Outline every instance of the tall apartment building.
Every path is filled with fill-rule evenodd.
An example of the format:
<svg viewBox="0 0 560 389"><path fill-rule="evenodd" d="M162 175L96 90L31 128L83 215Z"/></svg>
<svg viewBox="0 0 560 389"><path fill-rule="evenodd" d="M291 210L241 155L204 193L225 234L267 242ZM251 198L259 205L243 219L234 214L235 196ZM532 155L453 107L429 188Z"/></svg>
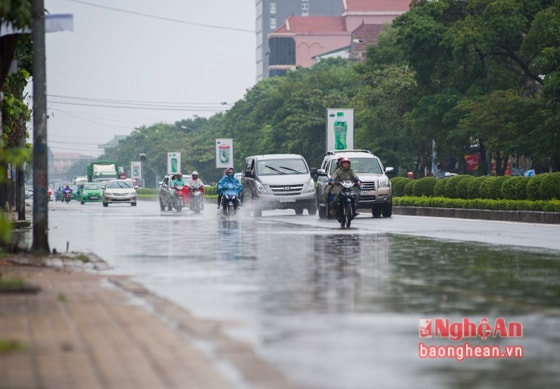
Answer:
<svg viewBox="0 0 560 389"><path fill-rule="evenodd" d="M256 51L257 81L261 80L270 76L268 68L270 49L268 45L268 34L277 30L291 16L340 16L343 11L343 0L256 0Z"/></svg>

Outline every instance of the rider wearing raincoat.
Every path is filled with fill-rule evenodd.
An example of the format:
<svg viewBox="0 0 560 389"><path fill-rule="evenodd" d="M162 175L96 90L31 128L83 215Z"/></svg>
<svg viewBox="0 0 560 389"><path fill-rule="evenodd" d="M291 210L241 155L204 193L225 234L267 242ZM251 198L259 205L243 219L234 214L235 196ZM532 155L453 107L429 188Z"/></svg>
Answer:
<svg viewBox="0 0 560 389"><path fill-rule="evenodd" d="M221 199L224 193L229 186L232 185L234 189L237 193L238 198L240 198L243 190L243 185L239 181L234 175L234 168L229 168L225 170L225 174L219 181L217 185L218 201L218 208L220 208Z"/></svg>

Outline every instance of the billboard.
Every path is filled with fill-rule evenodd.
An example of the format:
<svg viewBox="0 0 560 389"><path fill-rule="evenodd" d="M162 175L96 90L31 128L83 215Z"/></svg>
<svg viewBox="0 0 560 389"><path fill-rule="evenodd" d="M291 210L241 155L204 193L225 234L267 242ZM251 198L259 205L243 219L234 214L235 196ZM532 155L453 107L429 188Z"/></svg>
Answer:
<svg viewBox="0 0 560 389"><path fill-rule="evenodd" d="M223 138L221 139L216 139L216 168L224 168L233 167L233 138Z"/></svg>
<svg viewBox="0 0 560 389"><path fill-rule="evenodd" d="M140 161L134 161L136 162L131 162L131 178L134 179L141 179L142 177L142 166Z"/></svg>
<svg viewBox="0 0 560 389"><path fill-rule="evenodd" d="M181 172L181 153L179 152L168 152L167 161L167 174L175 174Z"/></svg>
<svg viewBox="0 0 560 389"><path fill-rule="evenodd" d="M353 118L354 109L327 108L326 146L327 151L353 149L354 147L354 116Z"/></svg>

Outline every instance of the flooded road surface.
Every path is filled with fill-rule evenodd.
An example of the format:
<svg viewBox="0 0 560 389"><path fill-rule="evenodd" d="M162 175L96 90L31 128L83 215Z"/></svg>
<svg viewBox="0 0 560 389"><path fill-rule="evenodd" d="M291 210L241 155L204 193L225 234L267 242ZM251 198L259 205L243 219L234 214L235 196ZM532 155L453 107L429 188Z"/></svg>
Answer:
<svg viewBox="0 0 560 389"><path fill-rule="evenodd" d="M49 214L50 246L62 252L69 242L70 250L93 251L113 266L111 272L129 274L153 291L174 301L200 317L229 322L227 333L252 343L258 353L276 365L292 379L308 388L551 388L560 386L560 252L556 247L560 227L513 223L469 222L395 216L389 219L358 218L350 230L339 230L335 222L319 221L316 217L266 213L260 221L241 215L230 221L217 217L214 207L207 207L203 214L160 212L156 203L140 202L136 208L122 205L104 208L95 204L54 204ZM454 227L471 241L452 240ZM485 243L492 230L499 244ZM505 357L501 358L486 354L497 350ZM414 236L414 229L421 231L423 236Z"/></svg>

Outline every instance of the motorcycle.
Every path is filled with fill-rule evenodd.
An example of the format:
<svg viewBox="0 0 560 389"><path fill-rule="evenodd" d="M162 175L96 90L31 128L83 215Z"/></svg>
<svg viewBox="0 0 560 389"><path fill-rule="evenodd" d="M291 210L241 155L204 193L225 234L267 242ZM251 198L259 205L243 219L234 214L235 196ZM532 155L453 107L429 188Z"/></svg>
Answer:
<svg viewBox="0 0 560 389"><path fill-rule="evenodd" d="M187 188L187 187L181 185L179 186L174 186L175 192L174 196L175 198L175 204L174 204L177 211L177 212L181 212L181 211L185 204L188 197Z"/></svg>
<svg viewBox="0 0 560 389"><path fill-rule="evenodd" d="M221 201L222 205L223 214L226 216L233 216L236 212L239 205L239 195L238 191L232 184L228 184L228 185L223 192Z"/></svg>
<svg viewBox="0 0 560 389"><path fill-rule="evenodd" d="M191 185L189 188L190 195L189 196L189 202L190 210L198 214L202 210L203 206L203 199L204 187L201 185Z"/></svg>
<svg viewBox="0 0 560 389"><path fill-rule="evenodd" d="M356 195L353 188L356 184L348 179L336 184L342 187L338 194L337 199L336 205L337 209L337 219L344 230L345 227L349 228L353 219L355 214L354 207Z"/></svg>
<svg viewBox="0 0 560 389"><path fill-rule="evenodd" d="M69 203L71 200L71 191L64 191L63 193L64 197L64 201L67 203Z"/></svg>

